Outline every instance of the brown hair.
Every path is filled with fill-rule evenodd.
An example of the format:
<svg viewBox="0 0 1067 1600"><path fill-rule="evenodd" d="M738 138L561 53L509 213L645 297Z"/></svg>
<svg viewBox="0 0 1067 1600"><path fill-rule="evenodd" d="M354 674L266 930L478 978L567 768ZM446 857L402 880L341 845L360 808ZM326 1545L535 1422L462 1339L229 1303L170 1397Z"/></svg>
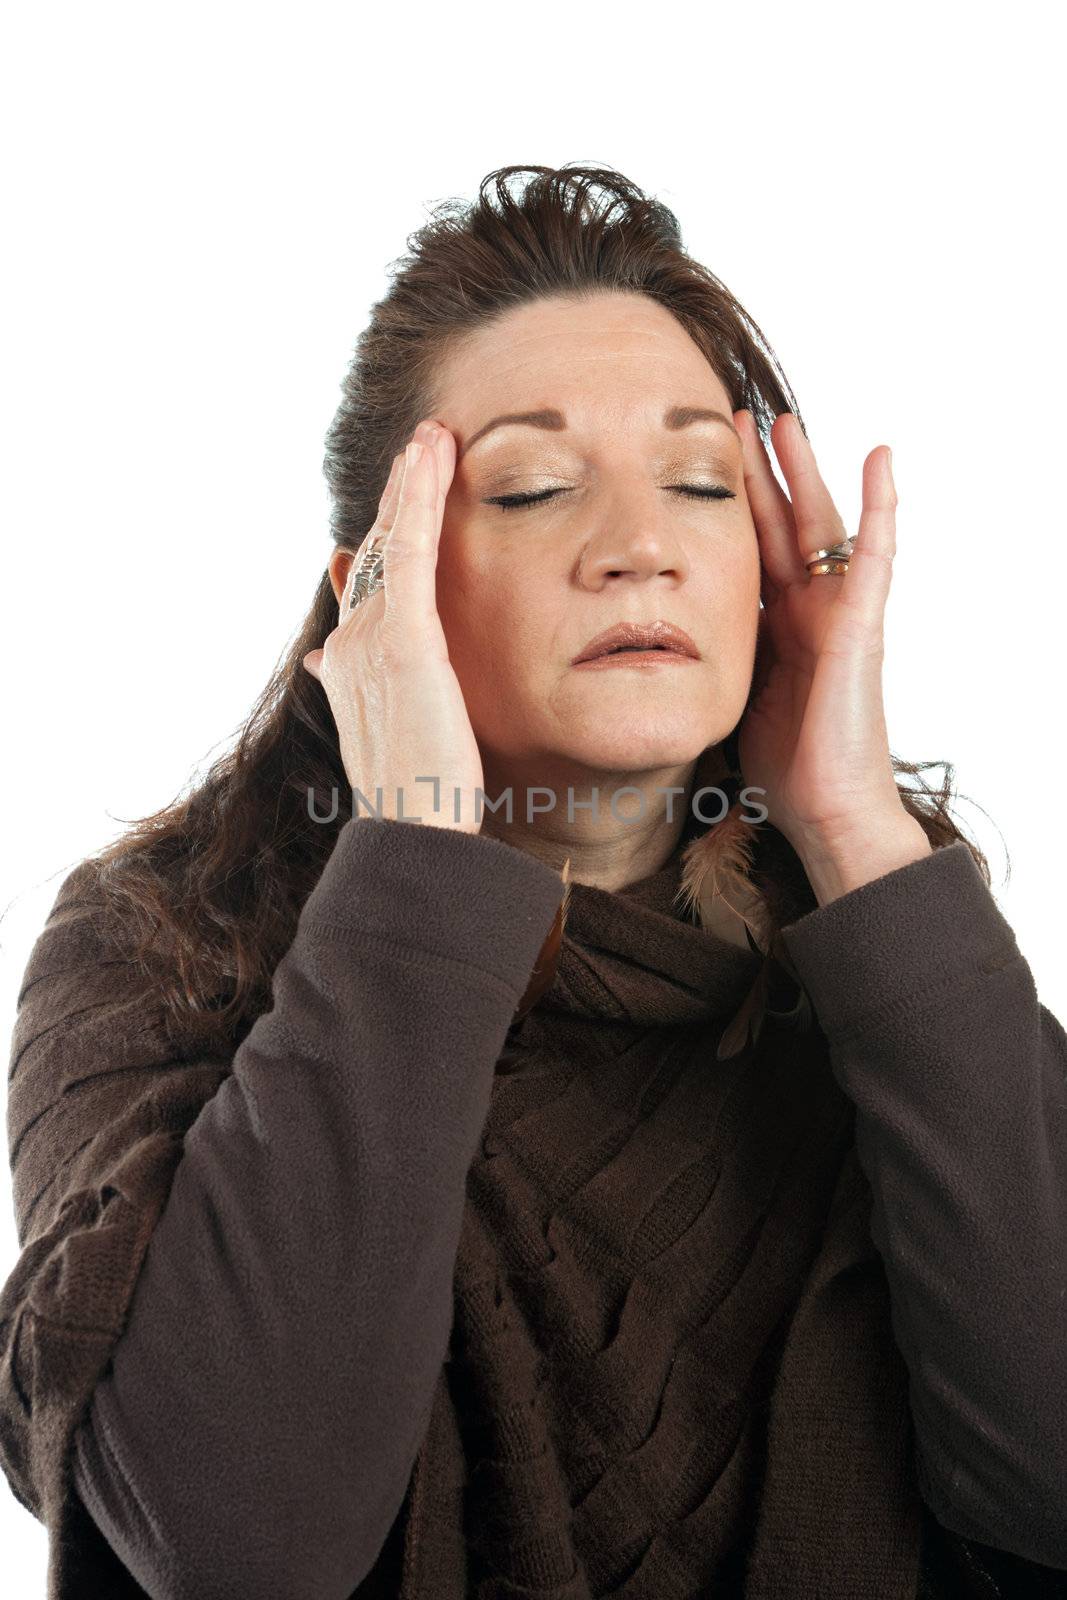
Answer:
<svg viewBox="0 0 1067 1600"><path fill-rule="evenodd" d="M408 252L391 265L389 291L373 307L343 381L340 406L326 436L325 473L332 496L330 523L335 544L354 552L370 529L391 462L421 418L436 412L435 379L442 358L457 342L513 308L549 296L620 291L647 294L677 317L726 387L734 409L749 408L766 441L775 416L789 408L802 420L790 386L762 332L722 282L684 250L675 214L614 169L570 164L563 167L507 166L487 174L474 201L445 200L408 240ZM322 685L301 664L307 652L321 646L337 622L337 604L326 568L296 637L261 693L230 752L218 759L187 796L132 824L124 835L92 858L94 898L121 915L107 920L135 936L129 953L151 981L174 1034L199 1042L207 1033L241 1032L270 1004L272 971L292 940L302 904L318 878L350 811L325 824L309 817L309 793L320 816L330 813L334 794L350 795L332 713ZM755 868L778 925L816 904L797 857L777 830L763 826ZM954 769L943 763L909 763L893 758L895 773L917 780L918 789L898 785L905 805L937 847L963 837L948 813ZM925 785L921 771L942 764L945 779L936 790ZM989 867L977 846L966 841L988 884ZM512 179L528 179L513 193Z"/></svg>

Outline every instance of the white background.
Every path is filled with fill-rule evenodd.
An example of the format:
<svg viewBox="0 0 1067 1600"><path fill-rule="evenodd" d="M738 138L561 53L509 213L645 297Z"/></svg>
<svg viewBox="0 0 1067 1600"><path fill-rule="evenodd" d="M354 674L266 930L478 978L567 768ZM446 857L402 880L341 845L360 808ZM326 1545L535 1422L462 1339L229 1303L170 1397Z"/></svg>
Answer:
<svg viewBox="0 0 1067 1600"><path fill-rule="evenodd" d="M863 456L891 444L898 494L898 551L887 623L886 698L894 753L955 763L963 824L990 855L996 899L1015 930L1045 1005L1067 1020L1061 908L1067 883L1057 840L1064 766L1059 742L1065 530L1061 488L1064 344L1059 57L1049 7L697 5L628 12L597 6L378 8L213 4L26 7L4 30L1 104L6 245L1 266L6 814L0 845L1 1009L10 1028L23 966L64 874L135 819L168 803L231 739L306 611L331 549L321 454L353 342L406 239L440 198L474 195L483 174L508 162L612 164L673 208L688 248L726 282L766 333L793 386L822 470L851 532L857 527ZM46 1533L0 1484L0 1536L8 1596L44 1596ZM0 1280L18 1258L7 1171L0 1196Z"/></svg>

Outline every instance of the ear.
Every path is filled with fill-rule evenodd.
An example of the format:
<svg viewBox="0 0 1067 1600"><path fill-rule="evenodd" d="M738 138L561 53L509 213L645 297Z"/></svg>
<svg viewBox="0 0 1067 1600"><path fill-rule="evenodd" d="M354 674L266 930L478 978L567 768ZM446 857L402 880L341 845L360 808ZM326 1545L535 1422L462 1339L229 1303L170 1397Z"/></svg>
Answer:
<svg viewBox="0 0 1067 1600"><path fill-rule="evenodd" d="M342 596L350 568L354 558L354 553L337 545L330 559L328 569L337 604L340 606Z"/></svg>

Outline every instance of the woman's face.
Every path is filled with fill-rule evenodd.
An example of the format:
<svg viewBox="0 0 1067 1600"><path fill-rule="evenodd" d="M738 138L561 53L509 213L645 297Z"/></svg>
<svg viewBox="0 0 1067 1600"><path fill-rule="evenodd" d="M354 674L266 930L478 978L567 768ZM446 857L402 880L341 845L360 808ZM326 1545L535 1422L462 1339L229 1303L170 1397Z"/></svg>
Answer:
<svg viewBox="0 0 1067 1600"><path fill-rule="evenodd" d="M637 774L679 768L732 731L744 708L753 674L761 568L728 392L695 344L667 311L643 295L606 293L582 303L559 298L518 308L455 351L441 370L435 418L455 435L457 461L445 508L438 558L437 601L449 648L483 758L490 795L519 772L527 783L598 782L603 774ZM571 664L592 637L620 621L676 623L694 640L700 659L588 670ZM493 417L547 408L561 412L565 425L552 429L511 423L474 438ZM670 428L663 419L676 406L715 410L726 419ZM503 511L492 497L559 490L543 503ZM680 486L728 489L734 498L697 498L678 490Z"/></svg>

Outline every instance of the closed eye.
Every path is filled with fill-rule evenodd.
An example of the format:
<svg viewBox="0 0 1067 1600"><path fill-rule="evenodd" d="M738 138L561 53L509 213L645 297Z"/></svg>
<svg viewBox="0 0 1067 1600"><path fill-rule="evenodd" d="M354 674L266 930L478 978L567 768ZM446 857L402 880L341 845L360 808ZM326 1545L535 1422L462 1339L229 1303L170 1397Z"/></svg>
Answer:
<svg viewBox="0 0 1067 1600"><path fill-rule="evenodd" d="M565 489L551 489L535 494L516 494L493 497L483 503L499 506L503 512L544 502L557 495L572 492ZM674 492L694 498L710 500L722 500L736 497L735 493L722 486L675 485L670 487Z"/></svg>

